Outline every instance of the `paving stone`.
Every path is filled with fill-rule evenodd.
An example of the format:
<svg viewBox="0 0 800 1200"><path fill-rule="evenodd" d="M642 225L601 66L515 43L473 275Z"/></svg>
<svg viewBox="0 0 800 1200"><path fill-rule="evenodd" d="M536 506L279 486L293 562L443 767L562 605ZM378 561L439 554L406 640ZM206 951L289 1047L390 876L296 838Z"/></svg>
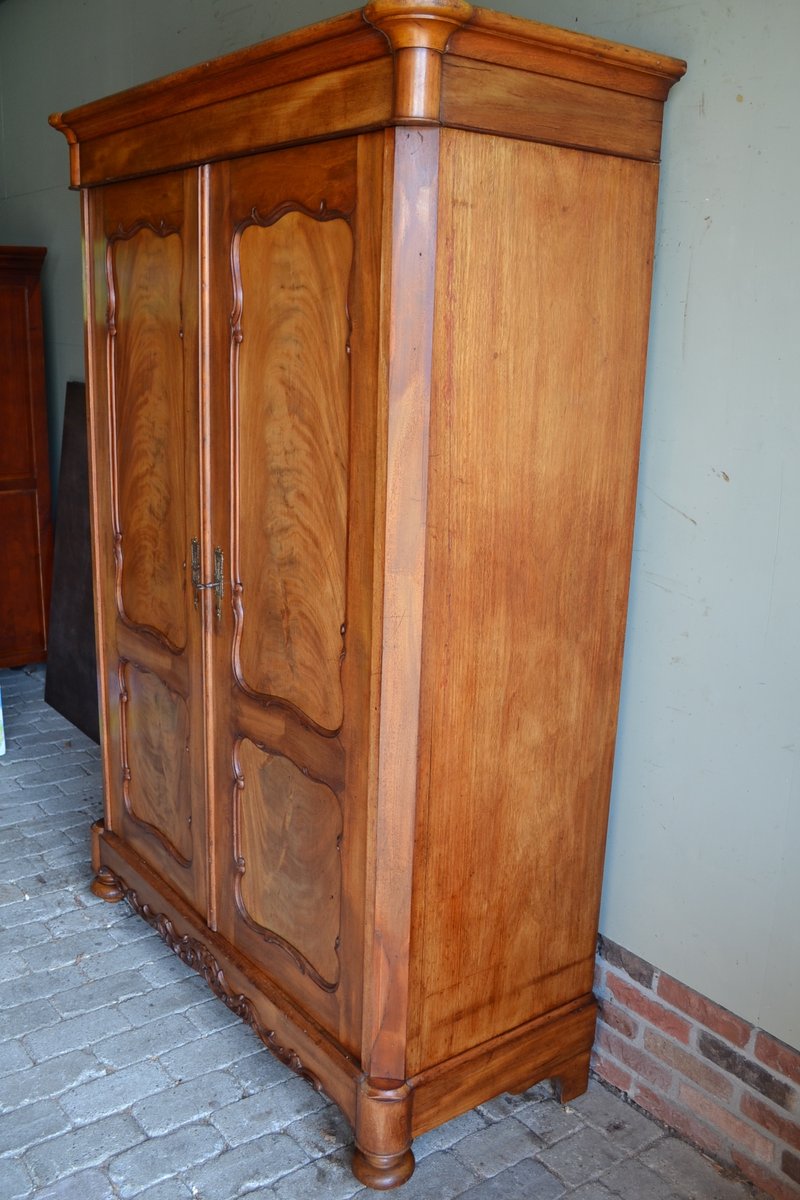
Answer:
<svg viewBox="0 0 800 1200"><path fill-rule="evenodd" d="M167 1179L174 1174L186 1171L218 1155L224 1144L218 1132L208 1125L200 1124L176 1130L162 1137L148 1139L112 1159L108 1165L109 1176L123 1198L134 1196L144 1188Z"/></svg>
<svg viewBox="0 0 800 1200"><path fill-rule="evenodd" d="M310 1159L331 1155L334 1152L350 1146L353 1140L353 1133L349 1123L339 1109L333 1103L289 1124L285 1130L301 1147ZM418 1139L415 1143L415 1155L417 1152Z"/></svg>
<svg viewBox="0 0 800 1200"><path fill-rule="evenodd" d="M3 953L19 952L38 943L48 941L51 935L48 926L42 922L33 922L17 926L13 929L2 929L2 943Z"/></svg>
<svg viewBox="0 0 800 1200"><path fill-rule="evenodd" d="M42 1191L37 1191L35 1200L110 1200L111 1194L111 1185L107 1174L99 1169L91 1169L68 1177L59 1181Z"/></svg>
<svg viewBox="0 0 800 1200"><path fill-rule="evenodd" d="M31 1066L33 1061L18 1041L7 1041L0 1044L0 1078L7 1076L15 1072Z"/></svg>
<svg viewBox="0 0 800 1200"><path fill-rule="evenodd" d="M617 1148L611 1141L592 1128L584 1127L572 1135L539 1153L539 1161L567 1184L575 1187L599 1175L624 1156L623 1151Z"/></svg>
<svg viewBox="0 0 800 1200"><path fill-rule="evenodd" d="M477 1110L489 1121L498 1121L504 1119L508 1116L515 1115L522 1109L543 1098L552 1099L552 1093L548 1092L545 1096L537 1087L520 1094L504 1093L477 1106Z"/></svg>
<svg viewBox="0 0 800 1200"><path fill-rule="evenodd" d="M161 940L146 922L135 914L124 902L113 904L101 901L104 909L116 919L109 926L109 933L118 944L129 944L135 941L146 939Z"/></svg>
<svg viewBox="0 0 800 1200"><path fill-rule="evenodd" d="M264 1092L240 1100L214 1113L211 1119L231 1147L256 1138L265 1133L278 1131L297 1119L325 1107L329 1103L303 1079L294 1077Z"/></svg>
<svg viewBox="0 0 800 1200"><path fill-rule="evenodd" d="M94 1043L106 1036L130 1028L130 1024L117 1008L107 1007L99 1012L92 1012L69 1019L61 1020L44 1028L38 1028L26 1036L26 1044L28 1051L36 1061L41 1061Z"/></svg>
<svg viewBox="0 0 800 1200"><path fill-rule="evenodd" d="M183 1011L206 1000L208 992L207 987L199 977L192 972L192 975L168 987L150 989L120 1004L120 1011L133 1026L141 1026L151 1021Z"/></svg>
<svg viewBox="0 0 800 1200"><path fill-rule="evenodd" d="M202 1003L187 1011L187 1017L201 1033L209 1033L236 1023L241 1020L222 1001L212 996L208 1001Z"/></svg>
<svg viewBox="0 0 800 1200"><path fill-rule="evenodd" d="M567 1106L575 1111L588 1123L611 1137L615 1145L623 1147L629 1151L635 1152L652 1143L662 1136L660 1128L633 1107L601 1086L597 1081L592 1080L588 1092Z"/></svg>
<svg viewBox="0 0 800 1200"><path fill-rule="evenodd" d="M89 828L102 811L99 749L42 704L43 667L24 672L1 671L9 750L0 769L0 1200L246 1200L371 1200L351 1173L352 1131L343 1114L288 1071L126 904L108 905L90 892ZM586 1095L562 1108L546 1081L519 1095L499 1096L415 1140L416 1170L397 1200L625 1200L754 1200L754 1189L723 1174L702 1156L593 1081Z"/></svg>
<svg viewBox="0 0 800 1200"><path fill-rule="evenodd" d="M306 1160L303 1152L285 1132L266 1135L256 1141L226 1151L204 1166L184 1170L183 1175L204 1200L227 1200L242 1193L264 1187L299 1167Z"/></svg>
<svg viewBox="0 0 800 1200"><path fill-rule="evenodd" d="M462 1194L465 1200L531 1200L532 1196L539 1200L556 1200L565 1195L564 1185L538 1162L528 1159L502 1171L498 1174L477 1184Z"/></svg>
<svg viewBox="0 0 800 1200"><path fill-rule="evenodd" d="M34 897L12 904L6 905L3 910L3 923L7 928L34 922L43 922L69 910L75 904L70 894L56 892Z"/></svg>
<svg viewBox="0 0 800 1200"><path fill-rule="evenodd" d="M257 1054L262 1047L254 1033L242 1023L206 1036L203 1040L201 1053L192 1045L182 1047L162 1057L162 1064L177 1081L189 1079L214 1070L228 1067L239 1059Z"/></svg>
<svg viewBox="0 0 800 1200"><path fill-rule="evenodd" d="M4 1078L0 1100L5 1109L16 1108L36 1100L55 1097L66 1091L102 1074L103 1070L99 1062L90 1051L82 1048L50 1059L23 1071Z"/></svg>
<svg viewBox="0 0 800 1200"><path fill-rule="evenodd" d="M25 973L27 969L27 965L22 957L17 953L4 953L0 959L0 981L4 982L11 979L18 978Z"/></svg>
<svg viewBox="0 0 800 1200"><path fill-rule="evenodd" d="M108 1158L143 1141L144 1134L134 1120L129 1115L116 1115L49 1140L27 1151L23 1159L39 1185L49 1185L66 1176L104 1162Z"/></svg>
<svg viewBox="0 0 800 1200"><path fill-rule="evenodd" d="M24 1150L38 1142L64 1132L70 1125L69 1118L54 1100L43 1100L6 1113L0 1117L0 1154L17 1153Z"/></svg>
<svg viewBox="0 0 800 1200"><path fill-rule="evenodd" d="M677 1192L688 1200L749 1200L753 1193L744 1184L723 1175L713 1163L693 1147L675 1137L667 1136L648 1149L644 1150L640 1156L641 1161L674 1187Z"/></svg>
<svg viewBox="0 0 800 1200"><path fill-rule="evenodd" d="M150 1096L170 1086L171 1080L167 1074L157 1063L148 1061L137 1064L90 1081L68 1092L61 1099L62 1108L76 1125L92 1122L128 1108L143 1097Z"/></svg>
<svg viewBox="0 0 800 1200"><path fill-rule="evenodd" d="M626 1200L638 1197L647 1197L647 1200L680 1200L673 1188L664 1178L658 1175L637 1159L632 1158L616 1165L601 1176L602 1182L614 1195L618 1195Z"/></svg>
<svg viewBox="0 0 800 1200"><path fill-rule="evenodd" d="M114 974L108 978L101 978L89 981L54 996L52 1002L65 1018L69 1018L115 1005L130 998L147 994L149 990L147 981L139 971L133 970Z"/></svg>
<svg viewBox="0 0 800 1200"><path fill-rule="evenodd" d="M169 957L153 963L148 967L143 969L143 973L152 987L159 988L177 982L181 982L187 979L198 979L197 974L172 952ZM204 999L209 996L207 986L204 993Z"/></svg>
<svg viewBox="0 0 800 1200"><path fill-rule="evenodd" d="M103 1063L111 1067L120 1068L166 1052L198 1040L199 1034L183 1014L173 1014L133 1030L126 1024L124 1031L95 1043L94 1052Z"/></svg>
<svg viewBox="0 0 800 1200"><path fill-rule="evenodd" d="M189 1186L177 1178L171 1178L141 1192L136 1196L136 1200L203 1200L197 1194L193 1194Z"/></svg>
<svg viewBox="0 0 800 1200"><path fill-rule="evenodd" d="M274 1086L293 1077L293 1073L268 1050L261 1045L257 1053L230 1065L230 1071L241 1084L246 1094L253 1094L266 1088Z"/></svg>
<svg viewBox="0 0 800 1200"><path fill-rule="evenodd" d="M133 1105L132 1114L149 1136L159 1136L183 1125L206 1117L213 1112L223 1110L242 1095L241 1085L228 1072L218 1071L183 1083L171 1086L166 1090L153 1094Z"/></svg>
<svg viewBox="0 0 800 1200"><path fill-rule="evenodd" d="M619 1197L613 1196L603 1184L598 1182L590 1182L569 1193L569 1200L619 1200ZM646 1200L646 1197L641 1197L636 1200Z"/></svg>
<svg viewBox="0 0 800 1200"><path fill-rule="evenodd" d="M504 1121L495 1123L467 1136L458 1142L453 1148L459 1159L472 1169L477 1176L485 1178L497 1174L502 1170L536 1154L542 1146L540 1139L528 1128L513 1117Z"/></svg>
<svg viewBox="0 0 800 1200"><path fill-rule="evenodd" d="M267 1192L260 1192L261 1197L268 1197L272 1200L311 1200L347 1200L356 1195L363 1197L376 1196L377 1192L365 1190L352 1173L350 1152L338 1151L327 1157L322 1157L282 1178ZM405 1188L396 1193L399 1200L405 1200ZM258 1193L248 1195L248 1200L256 1200Z"/></svg>
<svg viewBox="0 0 800 1200"><path fill-rule="evenodd" d="M44 1000L17 1005L0 1012L0 1039L24 1036L38 1030L42 1030L46 1027L59 1023L59 1015L49 1000Z"/></svg>
<svg viewBox="0 0 800 1200"><path fill-rule="evenodd" d="M487 1123L483 1115L481 1109L471 1111L449 1121L442 1125L415 1138L413 1144L413 1151L417 1162L431 1153L447 1149L471 1134L485 1128Z"/></svg>
<svg viewBox="0 0 800 1200"><path fill-rule="evenodd" d="M460 1196L476 1183L475 1175L450 1152L437 1152L428 1156L418 1164L410 1180L397 1195L399 1200L450 1200ZM371 1200L373 1192L365 1189L359 1196L359 1200ZM298 1195L291 1200L301 1200Z"/></svg>
<svg viewBox="0 0 800 1200"><path fill-rule="evenodd" d="M546 1100L537 1100L519 1108L516 1113L516 1118L537 1134L545 1144L551 1145L566 1137L576 1133L585 1126L585 1121L572 1105L563 1105L557 1102L552 1097Z"/></svg>
<svg viewBox="0 0 800 1200"><path fill-rule="evenodd" d="M115 921L119 920L117 907L99 900L89 893L80 897L81 902L80 906L69 912L61 915L48 922L46 928L55 939L59 940L85 931L91 933L97 931L102 933L109 951L118 947L120 943L113 935L112 931Z"/></svg>
<svg viewBox="0 0 800 1200"><path fill-rule="evenodd" d="M0 1159L0 1196L5 1200L24 1200L33 1195L34 1189L30 1174L22 1163L14 1158Z"/></svg>
<svg viewBox="0 0 800 1200"><path fill-rule="evenodd" d="M95 952L79 959L82 972L91 980L112 977L132 968L138 968L151 962L161 954L172 953L159 938L156 942L138 942L128 946L119 946L109 938L107 930L97 930L96 935L100 944Z"/></svg>
<svg viewBox="0 0 800 1200"><path fill-rule="evenodd" d="M50 970L46 968L29 972L22 978L10 980L0 984L0 1009L44 999L56 998L58 993L87 981L77 966L71 965ZM53 999L54 1008L58 1007L57 1000Z"/></svg>

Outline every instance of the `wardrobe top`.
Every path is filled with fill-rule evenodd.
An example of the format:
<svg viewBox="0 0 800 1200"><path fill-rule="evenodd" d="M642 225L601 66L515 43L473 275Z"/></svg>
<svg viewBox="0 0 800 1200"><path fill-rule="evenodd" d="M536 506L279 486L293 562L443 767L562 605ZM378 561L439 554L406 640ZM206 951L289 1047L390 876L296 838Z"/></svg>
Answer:
<svg viewBox="0 0 800 1200"><path fill-rule="evenodd" d="M50 121L70 142L72 186L90 186L306 141L404 124L451 126L657 161L660 144L661 108L671 86L683 75L687 64L677 59L472 6L462 0L375 0L365 7L50 117Z"/></svg>

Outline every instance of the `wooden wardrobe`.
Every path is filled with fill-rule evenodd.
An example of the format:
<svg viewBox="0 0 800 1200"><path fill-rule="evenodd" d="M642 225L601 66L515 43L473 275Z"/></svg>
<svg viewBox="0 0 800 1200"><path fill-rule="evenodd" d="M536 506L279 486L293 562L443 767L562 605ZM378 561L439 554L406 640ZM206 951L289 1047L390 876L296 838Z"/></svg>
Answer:
<svg viewBox="0 0 800 1200"><path fill-rule="evenodd" d="M18 667L47 659L49 609L51 594L53 547L40 275L46 254L46 247L0 246L0 572L2 576L2 596L0 600L0 667Z"/></svg>
<svg viewBox="0 0 800 1200"><path fill-rule="evenodd" d="M684 63L449 1L378 0L361 10L51 118L70 143L72 185L83 191L96 616L104 738L105 819L95 830L96 893L129 902L283 1060L335 1100L354 1126L356 1176L376 1189L400 1185L413 1171L412 1137L496 1094L554 1077L566 1099L585 1089L596 1014L591 988L629 578L663 103Z"/></svg>

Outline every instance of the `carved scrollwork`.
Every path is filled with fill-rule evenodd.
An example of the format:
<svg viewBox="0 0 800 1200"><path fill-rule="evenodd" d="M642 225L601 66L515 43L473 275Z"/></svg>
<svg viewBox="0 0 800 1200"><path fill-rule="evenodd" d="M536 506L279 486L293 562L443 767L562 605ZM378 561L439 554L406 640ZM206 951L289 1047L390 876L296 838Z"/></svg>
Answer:
<svg viewBox="0 0 800 1200"><path fill-rule="evenodd" d="M202 977L214 995L251 1028L275 1057L296 1074L303 1078L318 1092L323 1093L322 1083L304 1064L295 1050L281 1045L274 1032L263 1024L252 1001L242 993L235 991L227 981L222 967L211 952L204 944L188 935L181 935L167 916L156 912L116 875L107 867L102 869L107 880L113 879L134 912L145 920L180 959Z"/></svg>

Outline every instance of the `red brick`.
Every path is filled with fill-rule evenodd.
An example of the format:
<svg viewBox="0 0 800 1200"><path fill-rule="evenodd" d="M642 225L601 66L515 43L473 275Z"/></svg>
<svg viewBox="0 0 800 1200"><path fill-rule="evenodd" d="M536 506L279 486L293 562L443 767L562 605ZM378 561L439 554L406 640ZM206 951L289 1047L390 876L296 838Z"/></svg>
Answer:
<svg viewBox="0 0 800 1200"><path fill-rule="evenodd" d="M763 1032L759 1032L756 1037L755 1050L756 1056L762 1063L800 1085L800 1051L794 1049Z"/></svg>
<svg viewBox="0 0 800 1200"><path fill-rule="evenodd" d="M631 978L647 989L652 989L655 973L655 969L652 965L618 944L601 935L598 940L598 950L600 957L612 966L622 970Z"/></svg>
<svg viewBox="0 0 800 1200"><path fill-rule="evenodd" d="M630 1091L633 1083L632 1076L612 1060L601 1054L595 1052L592 1059L592 1068L600 1078L627 1095Z"/></svg>
<svg viewBox="0 0 800 1200"><path fill-rule="evenodd" d="M741 1099L740 1107L743 1114L751 1120L789 1145L800 1150L800 1124L777 1112L758 1098L748 1093L744 1093Z"/></svg>
<svg viewBox="0 0 800 1200"><path fill-rule="evenodd" d="M781 1170L792 1179L796 1184L800 1185L800 1158L789 1151L785 1150L782 1155L781 1162Z"/></svg>
<svg viewBox="0 0 800 1200"><path fill-rule="evenodd" d="M746 1178L774 1200L797 1200L800 1195L800 1188L784 1177L779 1177L761 1165L754 1163L737 1150L732 1150L732 1157L735 1164Z"/></svg>
<svg viewBox="0 0 800 1200"><path fill-rule="evenodd" d="M719 1105L715 1101L686 1084L679 1086L679 1101L720 1132L735 1145L747 1150L758 1159L766 1163L773 1161L774 1141Z"/></svg>
<svg viewBox="0 0 800 1200"><path fill-rule="evenodd" d="M726 1155L726 1144L720 1134L675 1103L645 1087L638 1086L631 1097L643 1110L702 1149L720 1158Z"/></svg>
<svg viewBox="0 0 800 1200"><path fill-rule="evenodd" d="M753 1027L747 1022L666 974L659 978L657 990L660 997L715 1033L741 1048L747 1045L750 1039Z"/></svg>
<svg viewBox="0 0 800 1200"><path fill-rule="evenodd" d="M606 985L620 1005L636 1013L664 1032L687 1045L692 1025L682 1017L664 1007L608 969Z"/></svg>
<svg viewBox="0 0 800 1200"><path fill-rule="evenodd" d="M602 1000L599 1006L599 1017L602 1022L630 1040L635 1040L639 1030L639 1024L624 1010L619 1008L607 1000Z"/></svg>
<svg viewBox="0 0 800 1200"><path fill-rule="evenodd" d="M645 1052L601 1025L598 1030L596 1046L633 1072L664 1091L668 1090L672 1081L672 1072L648 1056Z"/></svg>
<svg viewBox="0 0 800 1200"><path fill-rule="evenodd" d="M647 1029L644 1036L644 1048L661 1061L667 1064L686 1078L691 1080L711 1094L723 1100L730 1100L733 1093L733 1083L729 1078L690 1052L663 1037L655 1031Z"/></svg>

